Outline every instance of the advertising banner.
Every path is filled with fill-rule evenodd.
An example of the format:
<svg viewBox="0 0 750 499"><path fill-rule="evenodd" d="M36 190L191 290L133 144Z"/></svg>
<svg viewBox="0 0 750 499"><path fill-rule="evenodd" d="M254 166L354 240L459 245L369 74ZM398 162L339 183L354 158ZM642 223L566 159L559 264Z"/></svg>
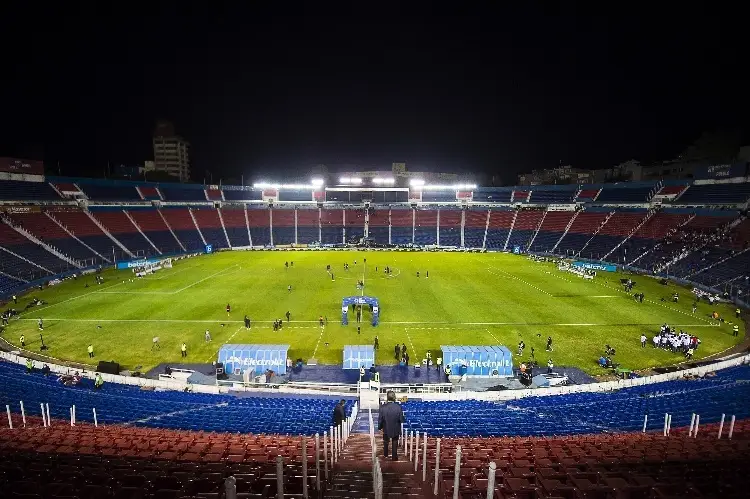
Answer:
<svg viewBox="0 0 750 499"><path fill-rule="evenodd" d="M38 206L0 206L0 212L13 213L36 213L41 212L41 208Z"/></svg>
<svg viewBox="0 0 750 499"><path fill-rule="evenodd" d="M441 346L444 366L450 365L452 374L456 375L506 377L513 376L513 363L512 354L506 346Z"/></svg>
<svg viewBox="0 0 750 499"><path fill-rule="evenodd" d="M726 164L697 167L695 170L694 176L695 180L724 179L739 177L743 177L748 175L748 163L736 163L734 164Z"/></svg>
<svg viewBox="0 0 750 499"><path fill-rule="evenodd" d="M375 353L373 345L345 345L343 352L343 369L359 369L361 366L368 370L375 362Z"/></svg>
<svg viewBox="0 0 750 499"><path fill-rule="evenodd" d="M616 265L608 264L591 263L589 262L574 261L572 264L573 267L579 267L584 269L597 271L616 272L617 268Z"/></svg>
<svg viewBox="0 0 750 499"><path fill-rule="evenodd" d="M44 166L42 161L20 159L5 157L0 157L0 172L5 172L19 174L44 175Z"/></svg>
<svg viewBox="0 0 750 499"><path fill-rule="evenodd" d="M277 374L286 374L286 361L289 345L255 344L225 344L220 349L218 355L218 361L224 364L225 372L229 374L240 374L249 369L257 374L264 373L267 369L271 369Z"/></svg>
<svg viewBox="0 0 750 499"><path fill-rule="evenodd" d="M140 259L142 260L123 261L117 262L117 268L118 270L134 268L143 266L147 264L153 264L157 263L161 261L161 259Z"/></svg>

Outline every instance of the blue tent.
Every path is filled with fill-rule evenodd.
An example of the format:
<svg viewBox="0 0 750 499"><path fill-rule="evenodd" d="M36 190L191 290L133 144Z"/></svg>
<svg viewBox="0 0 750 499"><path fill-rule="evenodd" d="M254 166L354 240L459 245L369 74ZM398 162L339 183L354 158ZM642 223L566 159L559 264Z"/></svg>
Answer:
<svg viewBox="0 0 750 499"><path fill-rule="evenodd" d="M457 375L480 376L497 376L506 377L513 376L512 363L513 365L512 354L508 348L503 346L441 346L444 366L450 365L452 373Z"/></svg>
<svg viewBox="0 0 750 499"><path fill-rule="evenodd" d="M358 369L361 367L368 369L371 365L375 364L375 353L373 345L345 345L343 352L343 369Z"/></svg>
<svg viewBox="0 0 750 499"><path fill-rule="evenodd" d="M373 326L377 326L379 322L379 302L377 298L365 296L351 296L342 299L342 319L341 321L342 325L348 325L348 313L350 305L368 305L372 307L372 316L371 323Z"/></svg>
<svg viewBox="0 0 750 499"><path fill-rule="evenodd" d="M225 372L232 374L239 374L248 369L253 369L256 374L264 373L268 368L279 374L286 374L286 361L289 345L243 344L225 344L220 348L218 356L218 361L224 364Z"/></svg>

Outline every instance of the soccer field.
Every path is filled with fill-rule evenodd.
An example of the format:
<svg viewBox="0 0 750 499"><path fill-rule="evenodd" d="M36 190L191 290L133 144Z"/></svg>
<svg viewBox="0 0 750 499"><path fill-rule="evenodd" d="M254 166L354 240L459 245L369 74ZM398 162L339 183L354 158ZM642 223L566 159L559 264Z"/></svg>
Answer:
<svg viewBox="0 0 750 499"><path fill-rule="evenodd" d="M595 375L606 373L595 364L607 343L617 350L615 360L631 370L673 364L684 360L683 356L652 348L650 339L664 322L699 336L703 342L694 359L725 350L744 338L744 324L739 337L733 337L730 324L717 325L708 318L713 309L701 302L695 315L691 311L692 297L688 289L662 285L650 277L635 277L638 291L645 292L645 303L637 303L618 285L621 274L600 272L594 280L583 280L550 264L533 262L522 255L459 253L322 251L318 252L225 252L177 261L174 267L131 282L132 271L104 271L104 285L95 285L93 274L24 296L16 307L19 311L35 296L49 303L29 310L4 330L3 337L16 346L24 333L28 350L39 351L38 317L44 319L44 340L51 357L88 363L87 346L92 343L97 360L116 360L126 369L141 365L146 370L162 362L180 362L180 343L188 343L188 362L211 362L223 343L262 343L289 344L291 358L316 359L323 364L340 364L344 344L371 344L378 334L381 348L376 358L378 364L394 364L394 345L406 343L413 361L422 358L426 350L438 350L441 345L507 345L514 353L520 340L526 343L525 361L534 346L539 364L551 357L556 366L575 366ZM365 280L364 294L380 299L380 326L370 326L370 313L365 311L360 336L352 312L348 326L341 326L341 298L359 294L357 280ZM291 323L274 333L271 322L291 312ZM714 306L723 317L734 320L733 306ZM640 348L639 336L644 331L649 338L648 348ZM161 350L151 351L151 338L160 336ZM552 336L554 352L545 352L546 336ZM670 301L674 290L682 294L678 305ZM251 317L252 329L244 329L243 315ZM318 327L318 316L327 316L328 326ZM204 330L209 329L214 341L205 343ZM390 276L383 272L385 265L394 269ZM335 281L325 270L331 264ZM283 263L293 260L295 264L287 269ZM231 303L231 315L224 310Z"/></svg>

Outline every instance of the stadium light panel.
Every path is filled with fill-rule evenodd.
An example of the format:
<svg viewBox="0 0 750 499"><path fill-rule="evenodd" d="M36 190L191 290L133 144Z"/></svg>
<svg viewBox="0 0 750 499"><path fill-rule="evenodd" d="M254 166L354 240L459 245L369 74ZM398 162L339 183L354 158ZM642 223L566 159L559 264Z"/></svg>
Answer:
<svg viewBox="0 0 750 499"><path fill-rule="evenodd" d="M392 184L396 183L394 178L385 178L377 177L373 179L373 183L376 184Z"/></svg>
<svg viewBox="0 0 750 499"><path fill-rule="evenodd" d="M468 190L475 189L477 186L474 184L462 184L444 185L440 185L434 184L436 185L425 185L424 188L426 190Z"/></svg>
<svg viewBox="0 0 750 499"><path fill-rule="evenodd" d="M416 187L420 187L425 185L425 181L421 179L411 179L410 182L410 186Z"/></svg>
<svg viewBox="0 0 750 499"><path fill-rule="evenodd" d="M315 187L321 187L324 185L324 181L323 179L315 178L311 180L311 185Z"/></svg>
<svg viewBox="0 0 750 499"><path fill-rule="evenodd" d="M266 183L263 182L259 183L254 183L252 188L261 189L315 189L321 186L318 185L308 184L288 184Z"/></svg>

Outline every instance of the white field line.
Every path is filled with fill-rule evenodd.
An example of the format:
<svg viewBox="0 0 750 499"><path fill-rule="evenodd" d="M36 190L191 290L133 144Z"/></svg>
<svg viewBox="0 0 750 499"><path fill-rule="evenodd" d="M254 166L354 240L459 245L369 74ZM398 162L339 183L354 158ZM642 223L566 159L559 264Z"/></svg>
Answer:
<svg viewBox="0 0 750 499"><path fill-rule="evenodd" d="M174 295L186 290L203 282L226 272L240 265L233 265L235 266L228 267L179 289L172 291L101 291L101 293L108 294L131 294L154 295Z"/></svg>
<svg viewBox="0 0 750 499"><path fill-rule="evenodd" d="M78 299L83 298L95 293L100 293L105 292L100 289L96 289L86 293L63 300L64 301L54 303L38 308L31 309L28 313L36 315L40 311ZM118 286L123 284L122 282L118 282L107 286L103 289L107 289Z"/></svg>
<svg viewBox="0 0 750 499"><path fill-rule="evenodd" d="M314 350L312 356L314 359L318 349L318 348L324 333L325 329L325 327L320 327L320 333Z"/></svg>
<svg viewBox="0 0 750 499"><path fill-rule="evenodd" d="M226 342L222 344L231 344L231 340L237 335L237 333L244 329L244 323L243 321L243 325L238 328L226 341ZM217 349L216 353L210 356L206 360L206 362L212 361L213 359L218 358L217 356L219 351L221 347L219 347L219 349Z"/></svg>
<svg viewBox="0 0 750 499"><path fill-rule="evenodd" d="M537 322L459 322L437 321L389 321L379 323L385 325L424 325L437 324L457 326L580 326L612 327L633 326L661 326L662 323L563 323ZM79 319L57 318L45 318L44 321L57 322L96 322L109 323L124 322L145 323L149 322L166 323L211 323L215 324L242 323L242 321L222 320L156 319ZM720 327L720 324L674 324L678 327ZM263 323L272 324L274 320L253 320L254 324ZM313 320L307 321L294 320L298 323L307 323L314 324L318 322ZM310 326L288 326L291 328L310 329ZM19 321L38 321L34 318L20 318ZM415 327L411 329L420 329Z"/></svg>
<svg viewBox="0 0 750 499"><path fill-rule="evenodd" d="M503 270L493 267L488 267L486 270L490 273L503 278L503 275L498 274L492 270L497 270L506 276L521 282L534 289L548 296L553 297L553 295L545 290L536 286L536 285L530 283Z"/></svg>
<svg viewBox="0 0 750 499"><path fill-rule="evenodd" d="M496 343L500 344L501 343L498 339L490 330L486 328L485 331L494 339Z"/></svg>
<svg viewBox="0 0 750 499"><path fill-rule="evenodd" d="M416 351L411 338L408 332L408 329L405 328L405 331L407 335L407 338L410 343L410 348L414 356L415 354L416 356Z"/></svg>

